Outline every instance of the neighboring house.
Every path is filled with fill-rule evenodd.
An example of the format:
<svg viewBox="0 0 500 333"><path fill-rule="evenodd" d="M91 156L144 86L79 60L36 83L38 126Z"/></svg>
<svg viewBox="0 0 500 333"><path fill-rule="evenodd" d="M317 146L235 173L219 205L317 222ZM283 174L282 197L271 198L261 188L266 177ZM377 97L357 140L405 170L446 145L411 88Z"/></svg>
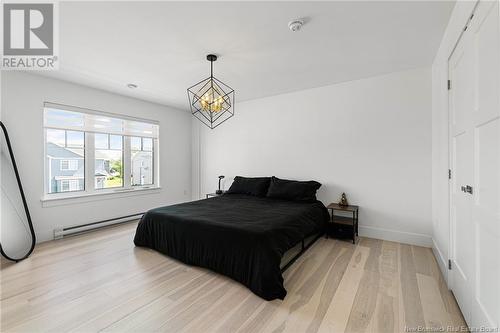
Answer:
<svg viewBox="0 0 500 333"><path fill-rule="evenodd" d="M78 153L77 150L68 149L52 143L47 143L47 159L49 176L48 179L49 192L52 193L83 190L84 188L84 160L83 155Z"/></svg>
<svg viewBox="0 0 500 333"><path fill-rule="evenodd" d="M104 188L104 183L106 179L106 178L110 176L110 161L102 156L98 155L98 151L96 151L95 170L95 188L97 189Z"/></svg>
<svg viewBox="0 0 500 333"><path fill-rule="evenodd" d="M153 161L152 154L153 153L149 152L138 151L133 154L132 159L132 174L131 185L148 185L153 184L153 169L152 165Z"/></svg>
<svg viewBox="0 0 500 333"><path fill-rule="evenodd" d="M48 180L49 193L53 193L84 190L84 156L76 149L66 148L53 143L47 143ZM103 158L96 158L95 165L95 180L96 188L103 188L105 179L110 175L110 161Z"/></svg>

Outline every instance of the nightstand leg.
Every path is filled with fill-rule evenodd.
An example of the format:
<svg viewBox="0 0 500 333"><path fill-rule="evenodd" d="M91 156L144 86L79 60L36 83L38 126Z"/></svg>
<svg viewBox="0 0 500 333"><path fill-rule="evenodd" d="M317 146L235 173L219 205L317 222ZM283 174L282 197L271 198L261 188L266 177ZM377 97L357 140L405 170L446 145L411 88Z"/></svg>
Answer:
<svg viewBox="0 0 500 333"><path fill-rule="evenodd" d="M356 232L356 224L355 211L353 211L353 229L352 227L353 233L353 244L355 244Z"/></svg>
<svg viewBox="0 0 500 333"><path fill-rule="evenodd" d="M327 226L325 226L325 235L326 239L329 239L329 235L330 229L331 229L330 224L333 223L333 210L328 209L329 215L329 220Z"/></svg>
<svg viewBox="0 0 500 333"><path fill-rule="evenodd" d="M359 216L359 211L356 211L356 235L359 236L358 228Z"/></svg>

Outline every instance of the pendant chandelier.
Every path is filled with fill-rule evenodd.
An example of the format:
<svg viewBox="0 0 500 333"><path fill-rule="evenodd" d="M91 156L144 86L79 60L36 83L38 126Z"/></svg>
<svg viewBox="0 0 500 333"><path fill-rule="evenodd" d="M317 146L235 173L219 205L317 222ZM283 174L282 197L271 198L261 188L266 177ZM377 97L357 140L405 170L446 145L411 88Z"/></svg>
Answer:
<svg viewBox="0 0 500 333"><path fill-rule="evenodd" d="M234 99L235 93L233 89L213 76L213 62L217 60L217 56L212 54L207 55L207 60L210 61L210 77L209 77L190 87L187 90L190 107L192 115L196 117L207 126L212 129L216 127L234 115Z"/></svg>

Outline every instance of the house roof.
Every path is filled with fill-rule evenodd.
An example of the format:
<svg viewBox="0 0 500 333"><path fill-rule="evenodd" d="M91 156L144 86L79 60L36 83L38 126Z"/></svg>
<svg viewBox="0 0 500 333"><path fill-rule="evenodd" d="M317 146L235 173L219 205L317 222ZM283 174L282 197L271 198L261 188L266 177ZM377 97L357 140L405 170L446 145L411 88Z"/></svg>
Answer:
<svg viewBox="0 0 500 333"><path fill-rule="evenodd" d="M83 158L85 154L78 152L84 148L68 148L49 142L47 144L47 154L54 158ZM110 160L109 156L104 152L100 150L95 150L95 159Z"/></svg>
<svg viewBox="0 0 500 333"><path fill-rule="evenodd" d="M50 142L48 142L46 148L47 155L48 155L54 158L72 158L74 159L83 158L83 154L79 154L76 150L72 150L58 145Z"/></svg>

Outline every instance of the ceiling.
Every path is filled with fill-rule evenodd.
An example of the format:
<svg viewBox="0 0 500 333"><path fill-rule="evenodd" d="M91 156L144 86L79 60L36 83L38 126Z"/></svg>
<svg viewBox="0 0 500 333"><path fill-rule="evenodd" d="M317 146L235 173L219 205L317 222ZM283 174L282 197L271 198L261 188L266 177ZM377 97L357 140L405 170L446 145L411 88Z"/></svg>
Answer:
<svg viewBox="0 0 500 333"><path fill-rule="evenodd" d="M186 88L209 75L209 62L204 58L209 52L220 56L214 64L214 75L236 90L236 101L242 101L367 77L431 64L454 5L452 1L382 1L331 2L60 2L60 43L60 71L39 72L40 74L70 81L188 110ZM301 31L293 33L287 27L289 20L303 17L306 22ZM138 84L138 89L126 88L127 83Z"/></svg>

